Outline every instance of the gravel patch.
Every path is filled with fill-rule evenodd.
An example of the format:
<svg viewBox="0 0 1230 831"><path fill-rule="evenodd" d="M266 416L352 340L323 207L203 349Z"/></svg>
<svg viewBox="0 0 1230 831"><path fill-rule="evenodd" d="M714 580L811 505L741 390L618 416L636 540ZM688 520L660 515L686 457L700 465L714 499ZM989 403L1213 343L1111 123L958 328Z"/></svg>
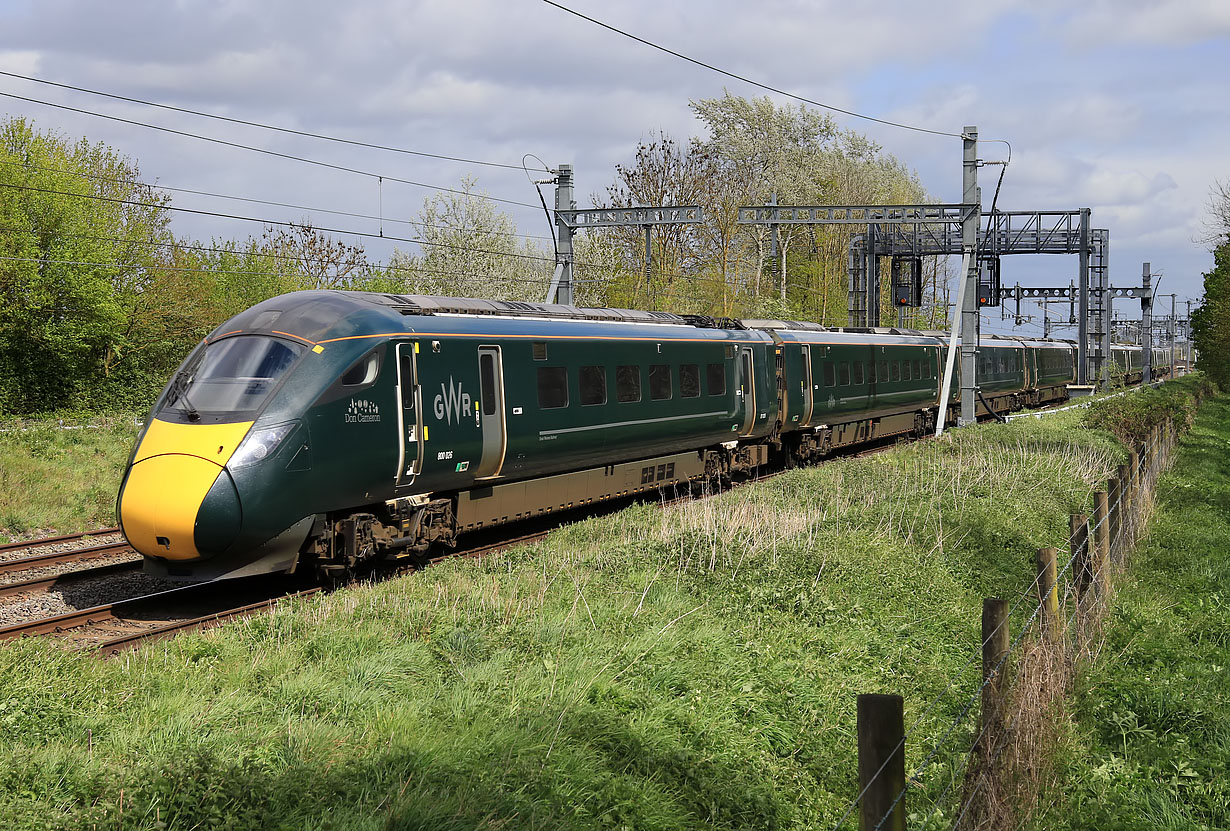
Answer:
<svg viewBox="0 0 1230 831"><path fill-rule="evenodd" d="M0 598L0 626L12 625L40 618L49 617L179 587L183 584L138 572L79 580L49 592L33 592Z"/></svg>
<svg viewBox="0 0 1230 831"><path fill-rule="evenodd" d="M53 564L0 575L0 587L37 578L43 578L69 574L80 571L123 562L139 563L141 559L140 555L131 551L124 553L119 553L92 558L83 561Z"/></svg>
<svg viewBox="0 0 1230 831"><path fill-rule="evenodd" d="M124 538L122 534L116 532L86 538L63 541L34 547L0 551L0 561L8 561L47 554L71 551L96 545L123 542Z"/></svg>

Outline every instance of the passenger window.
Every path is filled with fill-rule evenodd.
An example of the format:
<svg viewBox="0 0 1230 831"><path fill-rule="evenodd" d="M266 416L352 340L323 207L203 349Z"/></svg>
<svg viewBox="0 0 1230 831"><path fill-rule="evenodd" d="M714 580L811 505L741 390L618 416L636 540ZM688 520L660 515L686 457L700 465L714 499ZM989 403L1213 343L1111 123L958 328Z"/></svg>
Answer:
<svg viewBox="0 0 1230 831"><path fill-rule="evenodd" d="M725 365L721 363L712 363L707 365L707 381L708 391L710 396L718 396L725 395L726 391L726 380Z"/></svg>
<svg viewBox="0 0 1230 831"><path fill-rule="evenodd" d="M374 381L377 377L379 365L379 355L373 352L362 359L348 370L341 379L341 383L346 386L359 386L368 384Z"/></svg>
<svg viewBox="0 0 1230 831"><path fill-rule="evenodd" d="M867 364L867 379L868 383L875 383L877 379L876 370L876 362L870 360Z"/></svg>
<svg viewBox="0 0 1230 831"><path fill-rule="evenodd" d="M680 375L681 397L686 398L695 398L700 396L700 383L699 368L697 364L682 364L680 367Z"/></svg>
<svg viewBox="0 0 1230 831"><path fill-rule="evenodd" d="M825 386L830 387L836 386L836 372L834 364L831 362L826 362L824 366L824 370Z"/></svg>
<svg viewBox="0 0 1230 831"><path fill-rule="evenodd" d="M908 381L912 380L911 368L911 364L909 360L903 361L903 380Z"/></svg>
<svg viewBox="0 0 1230 831"><path fill-rule="evenodd" d="M672 398L672 379L669 365L651 365L649 375L650 391L652 400L666 400Z"/></svg>
<svg viewBox="0 0 1230 831"><path fill-rule="evenodd" d="M901 361L893 361L891 364L892 381L897 382L901 380Z"/></svg>
<svg viewBox="0 0 1230 831"><path fill-rule="evenodd" d="M581 405L600 405L607 403L607 396L605 366L581 366L579 375L580 399Z"/></svg>
<svg viewBox="0 0 1230 831"><path fill-rule="evenodd" d="M480 390L483 415L493 415L496 411L495 376L493 355L483 352L480 356Z"/></svg>
<svg viewBox="0 0 1230 831"><path fill-rule="evenodd" d="M617 367L617 398L619 402L626 403L637 402L641 400L641 386L640 367L636 365L623 365Z"/></svg>
<svg viewBox="0 0 1230 831"><path fill-rule="evenodd" d="M856 385L861 385L864 383L863 374L863 362L853 362L853 383Z"/></svg>
<svg viewBox="0 0 1230 831"><path fill-rule="evenodd" d="M846 361L841 361L839 364L839 373L841 385L846 386L850 384L850 364Z"/></svg>
<svg viewBox="0 0 1230 831"><path fill-rule="evenodd" d="M880 361L879 366L878 379L882 382L888 382L890 379L889 365L887 361Z"/></svg>
<svg viewBox="0 0 1230 831"><path fill-rule="evenodd" d="M920 379L923 377L922 370L922 361L917 359L913 361L913 375L915 379Z"/></svg>
<svg viewBox="0 0 1230 831"><path fill-rule="evenodd" d="M565 367L540 367L537 372L538 401L540 409L547 409L562 408L568 406L567 371Z"/></svg>

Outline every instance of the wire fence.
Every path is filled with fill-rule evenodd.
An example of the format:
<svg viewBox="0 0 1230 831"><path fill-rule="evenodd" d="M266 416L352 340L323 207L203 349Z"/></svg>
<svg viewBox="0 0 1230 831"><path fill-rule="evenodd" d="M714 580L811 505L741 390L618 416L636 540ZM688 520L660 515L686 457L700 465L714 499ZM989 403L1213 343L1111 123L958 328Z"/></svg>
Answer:
<svg viewBox="0 0 1230 831"><path fill-rule="evenodd" d="M968 670L984 657L982 678L962 702L957 715L941 732L893 795L889 806L872 826L877 830L889 824L910 791L926 787L924 776L942 758L955 759L946 783L929 805L932 815L941 816L958 781L965 782L965 793L953 807L955 829L978 812L977 800L987 797L988 784L1009 742L1003 738L1019 727L1020 711L1004 726L976 708L992 685L998 685L1001 699L1009 693L1005 670L1012 658L1020 655L1030 633L1038 630L1035 624L1053 614L1065 668L1085 656L1110 596L1110 572L1139 538L1150 513L1156 479L1168 464L1176 426L1167 422L1134 450L1124 476L1108 479L1107 490L1095 492L1093 517L1074 513L1066 543L1068 555L1051 580L1042 568L993 628L983 632L981 643L916 717L840 817L833 829L842 828L899 755L903 759L905 744L960 685ZM1016 634L994 664L986 665L986 650L1032 596L1038 599ZM983 722L979 728L968 726L976 712ZM972 742L958 744L958 737L972 735ZM973 776L969 765L976 760L979 765ZM1048 601L1061 611L1048 610Z"/></svg>

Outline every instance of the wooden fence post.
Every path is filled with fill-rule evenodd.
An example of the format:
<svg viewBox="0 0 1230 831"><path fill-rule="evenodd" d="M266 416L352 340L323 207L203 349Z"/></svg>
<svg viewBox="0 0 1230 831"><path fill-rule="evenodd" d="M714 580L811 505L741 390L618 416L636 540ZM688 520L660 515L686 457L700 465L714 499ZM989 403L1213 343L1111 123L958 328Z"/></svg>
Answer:
<svg viewBox="0 0 1230 831"><path fill-rule="evenodd" d="M983 600L982 621L982 633L983 647L982 664L984 685L982 691L982 733L978 744L986 754L985 758L990 758L990 749L996 746L1002 735L1002 719L1003 667L1009 648L1008 607L1007 601L997 598L987 598Z"/></svg>
<svg viewBox="0 0 1230 831"><path fill-rule="evenodd" d="M1130 458L1129 462L1118 466L1117 471L1120 484L1120 493L1119 502L1121 507L1119 524L1121 537L1120 545L1126 548L1132 544L1135 540L1136 533L1134 517L1135 485Z"/></svg>
<svg viewBox="0 0 1230 831"><path fill-rule="evenodd" d="M1050 643L1058 643L1060 631L1059 602L1056 561L1057 549L1053 547L1037 549L1036 558L1038 591L1041 611L1040 627L1044 637Z"/></svg>
<svg viewBox="0 0 1230 831"><path fill-rule="evenodd" d="M1092 570L1092 581L1095 586L1099 599L1105 599L1109 585L1109 540L1108 495L1106 491L1098 491L1094 493L1093 536L1093 543L1090 561Z"/></svg>
<svg viewBox="0 0 1230 831"><path fill-rule="evenodd" d="M899 695L877 694L860 694L857 699L857 724L860 831L872 831L878 827L883 831L905 831L906 825L905 799L896 800L906 786L905 773L903 698Z"/></svg>
<svg viewBox="0 0 1230 831"><path fill-rule="evenodd" d="M1084 514L1071 514L1070 519L1070 554L1073 565L1073 574L1079 599L1083 601L1091 581L1091 576L1089 542L1089 527L1088 516Z"/></svg>
<svg viewBox="0 0 1230 831"><path fill-rule="evenodd" d="M1108 557L1118 561L1120 552L1119 541L1119 534L1121 526L1121 501L1122 491L1121 480L1115 477L1108 477L1107 484L1108 512L1107 516L1108 532L1107 538L1108 542Z"/></svg>

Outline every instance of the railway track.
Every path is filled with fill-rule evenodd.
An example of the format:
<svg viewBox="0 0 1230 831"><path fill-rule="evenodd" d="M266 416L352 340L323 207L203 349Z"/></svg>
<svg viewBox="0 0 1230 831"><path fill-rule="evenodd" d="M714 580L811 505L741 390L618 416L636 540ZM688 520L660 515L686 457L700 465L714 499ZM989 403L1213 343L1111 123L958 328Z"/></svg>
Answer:
<svg viewBox="0 0 1230 831"><path fill-rule="evenodd" d="M308 596L322 591L321 586L299 590L261 580L245 581L239 580L223 583L202 583L114 602L0 628L0 641L35 635L53 634L105 655L113 655L134 648L144 642L173 636L185 631L207 629L227 621L260 613L287 599Z"/></svg>
<svg viewBox="0 0 1230 831"><path fill-rule="evenodd" d="M130 553L136 555L136 551L125 541L111 543L106 543L80 548L0 561L0 575L16 573L49 566L79 562L105 557ZM41 545L47 545L47 541L36 541ZM32 548L39 546L30 544L25 547Z"/></svg>
<svg viewBox="0 0 1230 831"><path fill-rule="evenodd" d="M33 549L54 544L85 540L91 538L120 532L118 527L111 527L88 532L12 542L0 544L0 554L28 549Z"/></svg>
<svg viewBox="0 0 1230 831"><path fill-rule="evenodd" d="M313 595L327 590L319 585L300 590L287 588L285 581L254 579L196 584L27 621L0 628L0 641L32 636L54 635L104 656L114 656L147 642L172 637L182 632L208 629L233 620L266 612L285 600ZM485 540L458 551L437 555L424 563L388 572L382 579L398 576L456 557L476 557L544 538L561 523L555 521L551 526L515 537ZM0 586L0 596L52 588L60 582L139 570L140 561L111 564ZM43 561L67 562L70 551L57 554L21 559L13 564ZM85 555L97 557L115 551L132 550L124 544L94 547ZM0 570L19 571L18 565L4 570L0 563Z"/></svg>
<svg viewBox="0 0 1230 831"><path fill-rule="evenodd" d="M141 571L141 560L131 560L122 562L110 563L94 567L72 570L44 576L39 576L24 580L0 584L0 597L4 597L33 592L53 590L68 583Z"/></svg>
<svg viewBox="0 0 1230 831"><path fill-rule="evenodd" d="M171 637L182 632L207 629L233 620L269 611L279 602L326 591L321 585L299 590L272 590L264 580L196 584L0 628L0 640L46 634L59 635L108 657L134 648L147 641ZM477 536L465 548L435 555L424 562L390 570L379 579L401 576L455 558L473 558L541 540L565 522L575 520L575 516L554 516L539 527L515 537ZM134 550L124 541L0 562L0 574L62 563L81 561ZM0 596L54 587L59 582L138 570L140 561L110 564L0 586ZM867 446L839 450L833 457L863 457L885 452L899 445L901 437L890 437ZM0 546L0 551L39 547L114 532L119 529L103 529L87 535L67 535ZM694 494L684 493L663 499L664 504L673 504L697 498ZM774 469L751 480L762 481L784 473Z"/></svg>

